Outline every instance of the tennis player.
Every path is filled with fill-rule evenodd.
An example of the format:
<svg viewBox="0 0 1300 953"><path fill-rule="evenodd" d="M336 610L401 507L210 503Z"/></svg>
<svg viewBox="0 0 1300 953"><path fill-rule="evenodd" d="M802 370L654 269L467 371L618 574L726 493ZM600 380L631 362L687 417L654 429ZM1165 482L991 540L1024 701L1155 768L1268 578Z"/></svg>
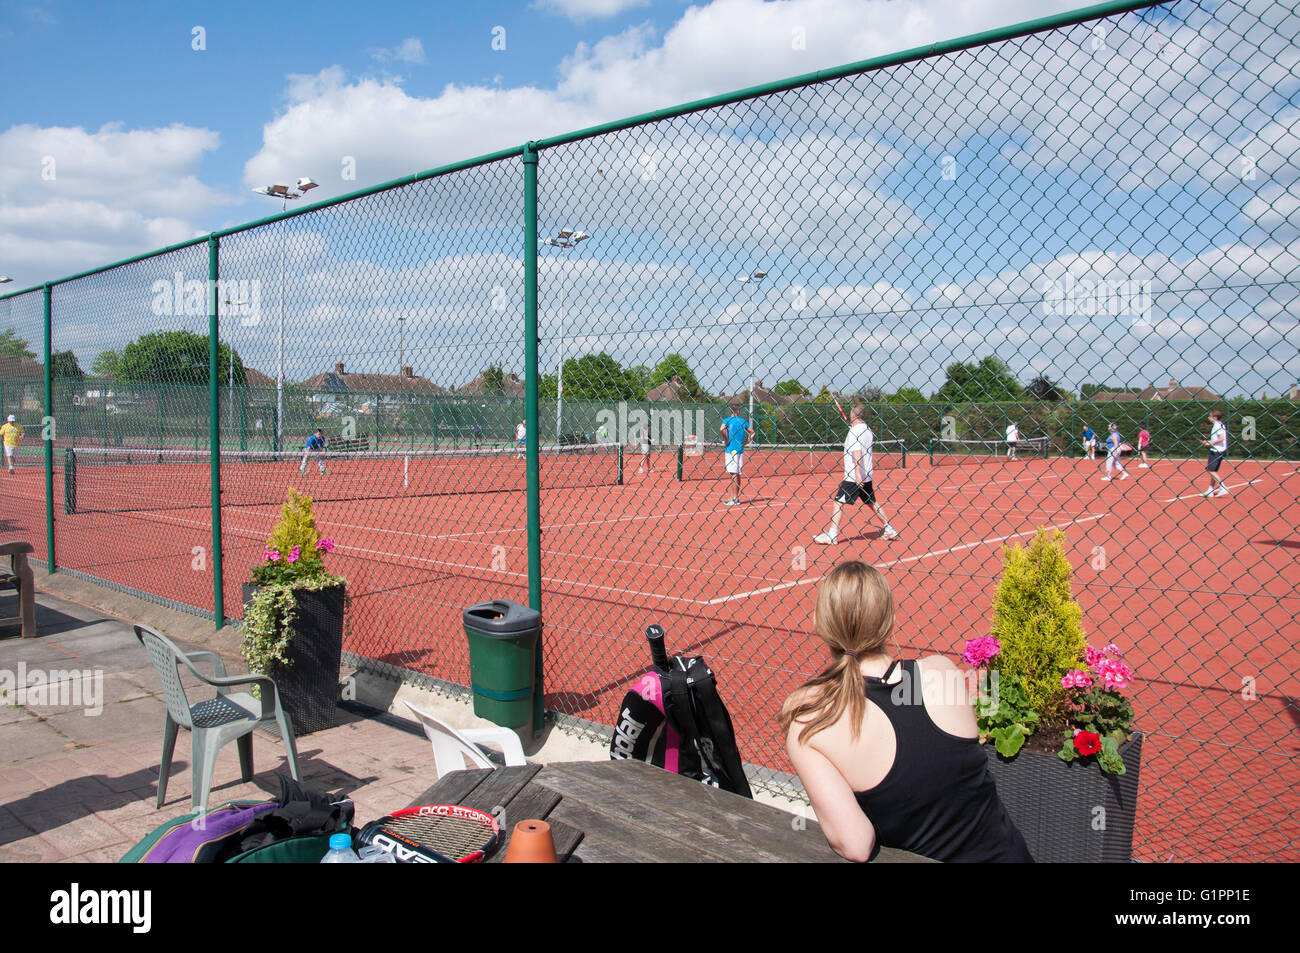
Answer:
<svg viewBox="0 0 1300 953"><path fill-rule="evenodd" d="M740 504L741 482L744 459L744 450L746 439L753 439L755 432L746 419L740 416L739 405L732 403L730 407L730 415L721 422L720 431L725 440L724 455L725 470L731 477L731 498L725 502L727 506Z"/></svg>
<svg viewBox="0 0 1300 953"><path fill-rule="evenodd" d="M881 506L877 503L872 480L874 434L865 422L866 406L855 403L850 412L850 427L844 443L844 477L835 494L830 529L814 538L814 542L823 545L836 545L842 509L845 504L853 505L860 498L884 523L880 539L897 539L898 533L891 525Z"/></svg>
<svg viewBox="0 0 1300 953"><path fill-rule="evenodd" d="M300 467L300 473L304 473L310 456L315 455L321 474L327 473L324 460L325 441L322 430L318 428L305 442L303 458Z"/></svg>
<svg viewBox="0 0 1300 953"><path fill-rule="evenodd" d="M1095 456L1097 444L1097 439L1096 434L1089 425L1085 424L1083 432L1083 444L1089 460L1095 460Z"/></svg>
<svg viewBox="0 0 1300 953"><path fill-rule="evenodd" d="M652 441L650 431L648 426L643 428L641 435L640 446L642 457L642 464L639 472L645 473L652 472L653 468L652 463Z"/></svg>
<svg viewBox="0 0 1300 953"><path fill-rule="evenodd" d="M1106 462L1106 476L1102 477L1103 482L1110 481L1112 472L1117 469L1121 474L1121 479L1127 479L1129 475L1122 464L1121 457L1123 445L1117 426L1112 422L1109 426L1109 433L1106 442L1107 455Z"/></svg>
<svg viewBox="0 0 1300 953"><path fill-rule="evenodd" d="M1013 460L1017 459L1016 453L1019 440L1019 436L1018 425L1013 422L1008 425L1006 429L1006 439L1008 446L1008 459Z"/></svg>
<svg viewBox="0 0 1300 953"><path fill-rule="evenodd" d="M22 426L17 423L15 415L10 414L4 425L0 426L0 438L3 442L5 460L9 473L14 473L14 464L19 452L22 437L24 432Z"/></svg>
<svg viewBox="0 0 1300 953"><path fill-rule="evenodd" d="M1150 433L1145 427L1138 433L1138 450L1143 461L1138 468L1149 468L1149 461L1147 455L1147 449L1150 443Z"/></svg>
<svg viewBox="0 0 1300 953"><path fill-rule="evenodd" d="M1211 430L1210 439L1202 442L1210 450L1206 468L1210 475L1210 486L1201 495L1205 497L1230 495L1219 474L1219 470L1226 457L1228 438L1226 426L1223 422L1223 412L1217 410L1210 413ZM6 452L8 452L8 441L6 437Z"/></svg>
<svg viewBox="0 0 1300 953"><path fill-rule="evenodd" d="M526 450L526 425L521 420L516 427L516 444L518 454L522 456Z"/></svg>

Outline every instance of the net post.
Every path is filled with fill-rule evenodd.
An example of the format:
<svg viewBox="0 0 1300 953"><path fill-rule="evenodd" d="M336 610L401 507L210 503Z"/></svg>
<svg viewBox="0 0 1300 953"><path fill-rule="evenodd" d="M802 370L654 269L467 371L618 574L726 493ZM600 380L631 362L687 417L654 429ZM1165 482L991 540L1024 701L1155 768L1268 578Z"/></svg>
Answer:
<svg viewBox="0 0 1300 953"><path fill-rule="evenodd" d="M678 482L682 482L683 476L684 450L684 445L679 445L677 448L677 461L676 476Z"/></svg>
<svg viewBox="0 0 1300 953"><path fill-rule="evenodd" d="M524 264L525 382L528 584L530 609L542 612L540 541L539 418L538 305L537 169L538 155L536 144L530 141L522 149L524 184L523 196L525 229L523 257ZM544 716L543 691L543 641L539 636L535 654L534 708L532 729L535 737L542 731Z"/></svg>
<svg viewBox="0 0 1300 953"><path fill-rule="evenodd" d="M47 555L47 571L52 574L57 571L53 509L53 441L55 434L52 377L52 284L46 283L43 288L44 382L44 402L46 419L42 422L45 464L45 484Z"/></svg>
<svg viewBox="0 0 1300 953"><path fill-rule="evenodd" d="M213 572L214 622L217 629L224 627L222 544L220 500L220 415L214 412L219 400L219 322L218 313L219 239L213 233L208 239L209 278L208 291L209 352L208 357L208 416L211 493L212 561ZM196 426L196 449L199 430ZM196 405L200 402L196 392Z"/></svg>

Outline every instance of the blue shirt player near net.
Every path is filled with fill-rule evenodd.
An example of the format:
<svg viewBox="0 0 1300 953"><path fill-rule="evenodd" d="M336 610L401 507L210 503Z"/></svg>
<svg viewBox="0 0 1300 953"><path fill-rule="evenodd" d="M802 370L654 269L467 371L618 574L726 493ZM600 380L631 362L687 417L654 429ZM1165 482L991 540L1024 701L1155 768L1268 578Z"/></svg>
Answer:
<svg viewBox="0 0 1300 953"><path fill-rule="evenodd" d="M324 460L325 440L321 429L317 429L312 435L308 437L304 445L304 453L300 467L300 473L304 473L310 456L315 455L321 474L327 473Z"/></svg>
<svg viewBox="0 0 1300 953"><path fill-rule="evenodd" d="M752 439L755 433L748 421L739 416L739 405L733 403L730 407L731 415L723 420L719 430L725 440L724 459L726 472L731 475L731 498L726 501L726 505L736 505L740 503L741 479L746 438Z"/></svg>

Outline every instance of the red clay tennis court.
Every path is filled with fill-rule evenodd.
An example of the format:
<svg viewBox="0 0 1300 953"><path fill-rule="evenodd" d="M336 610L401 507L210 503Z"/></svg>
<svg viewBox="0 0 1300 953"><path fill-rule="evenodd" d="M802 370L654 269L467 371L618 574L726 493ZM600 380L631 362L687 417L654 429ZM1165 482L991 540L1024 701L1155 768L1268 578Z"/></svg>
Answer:
<svg viewBox="0 0 1300 953"><path fill-rule="evenodd" d="M1090 643L1119 645L1138 674L1133 693L1138 726L1147 732L1134 856L1144 860L1230 860L1262 854L1295 860L1300 834L1283 798L1300 784L1288 698L1264 687L1286 685L1293 675L1285 666L1298 613L1300 473L1295 462L1237 462L1228 473L1229 498L1202 499L1203 464L1163 459L1125 481L1101 482L1100 462L1072 459L962 460L958 466L935 466L923 452L890 462L875 475L878 493L901 537L885 542L864 508L847 509L838 547L819 547L811 541L826 525L835 466L815 455L810 472L746 479L743 506L726 507L727 483L707 476L708 458L683 464L706 468L679 482L676 453L655 453L652 472L640 472L640 454L627 453L622 485L597 473L594 486L549 487L542 463L542 561L548 708L609 725L627 685L648 663L642 633L651 621L666 627L671 650L704 654L717 673L746 761L789 772L774 717L787 693L823 664L824 652L808 631L815 585L837 561L870 560L892 580L897 604L897 638L904 652L960 653L965 639L986 633L1003 543L1025 542L1040 525L1064 531ZM337 544L330 566L348 578L352 605L345 650L467 685L469 664L459 620L463 607L490 597L527 601L525 496L518 490L331 501L342 483L365 474L298 472L296 463L284 482L318 498L317 523ZM211 547L210 513L196 487L178 485L175 505L127 512L55 512L60 564L135 589L145 572L155 595L211 610L211 566L195 553ZM239 615L239 584L258 560L278 508L252 503L223 510L226 613ZM32 501L11 516L39 539L43 473L28 467L6 486L6 496ZM227 499L250 493L247 474L236 465L222 467ZM163 475L139 462L131 472L143 487ZM391 481L393 463L383 463L369 476ZM566 466L608 467L604 456ZM77 494L92 492L82 466ZM63 472L56 475L55 499L64 495ZM575 483L577 471L551 469Z"/></svg>

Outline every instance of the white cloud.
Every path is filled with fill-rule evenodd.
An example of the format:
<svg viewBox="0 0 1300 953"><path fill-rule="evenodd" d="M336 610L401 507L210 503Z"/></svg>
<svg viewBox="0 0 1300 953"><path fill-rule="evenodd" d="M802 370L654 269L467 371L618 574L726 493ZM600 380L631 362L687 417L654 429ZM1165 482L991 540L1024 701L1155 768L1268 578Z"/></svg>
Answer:
<svg viewBox="0 0 1300 953"><path fill-rule="evenodd" d="M608 18L635 8L649 6L651 0L534 0L532 8L566 17L576 22L583 22L590 19Z"/></svg>
<svg viewBox="0 0 1300 953"><path fill-rule="evenodd" d="M39 127L25 123L0 132L0 251L8 270L55 277L193 237L195 219L229 202L231 197L201 183L196 173L205 154L216 149L220 139L214 131L177 124L159 129L127 130L119 124L108 124L93 132L80 127Z"/></svg>
<svg viewBox="0 0 1300 953"><path fill-rule="evenodd" d="M384 63L394 61L413 64L422 64L426 62L425 52L421 40L417 37L407 37L395 47L373 49L369 51L372 58L379 62Z"/></svg>

